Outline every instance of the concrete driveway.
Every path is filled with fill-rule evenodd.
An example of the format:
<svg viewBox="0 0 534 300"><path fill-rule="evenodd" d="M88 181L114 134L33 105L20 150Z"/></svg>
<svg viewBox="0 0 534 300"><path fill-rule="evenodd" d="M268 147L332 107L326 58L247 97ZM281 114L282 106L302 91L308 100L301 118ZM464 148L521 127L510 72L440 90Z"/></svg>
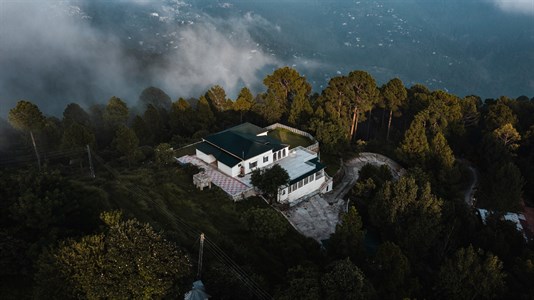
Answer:
<svg viewBox="0 0 534 300"><path fill-rule="evenodd" d="M389 158L379 154L366 152L359 155L359 156L344 163L345 174L340 182L332 191L327 194L316 194L285 211L282 212L293 226L301 233L316 240L320 243L324 240L329 238L334 231L340 219L340 214L346 210L346 202L344 198L355 184L359 177L359 170L366 164L377 165L375 166L387 165L393 173L393 177L397 179L404 174L405 170L400 165Z"/></svg>

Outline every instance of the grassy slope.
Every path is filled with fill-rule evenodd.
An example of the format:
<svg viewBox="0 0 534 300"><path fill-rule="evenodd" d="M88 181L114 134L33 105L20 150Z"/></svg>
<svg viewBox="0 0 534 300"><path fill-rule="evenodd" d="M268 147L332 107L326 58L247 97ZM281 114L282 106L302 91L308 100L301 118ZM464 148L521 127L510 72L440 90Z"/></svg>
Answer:
<svg viewBox="0 0 534 300"><path fill-rule="evenodd" d="M266 203L257 198L235 203L227 197L223 191L215 187L210 190L199 191L192 184L191 173L177 167L169 167L164 169L144 168L121 173L118 179L100 179L99 184L108 192L112 206L123 210L127 217L134 217L144 222L148 222L158 230L164 230L167 236L194 255L195 260L198 249L198 232L204 232L208 238L215 242L237 263L259 275L266 281L267 289L272 289L283 281L287 269L308 259L316 260L320 254L316 243L312 240L303 237L287 224L289 230L283 239L274 243L261 240L248 230L240 217L243 212L252 207L269 208ZM205 266L209 265L210 261L214 259L208 249L205 253Z"/></svg>

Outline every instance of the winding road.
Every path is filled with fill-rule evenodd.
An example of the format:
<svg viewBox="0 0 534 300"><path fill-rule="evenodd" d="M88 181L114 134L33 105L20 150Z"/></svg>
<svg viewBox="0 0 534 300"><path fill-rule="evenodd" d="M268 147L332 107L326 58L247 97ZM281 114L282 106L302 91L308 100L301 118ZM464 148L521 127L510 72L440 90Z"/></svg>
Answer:
<svg viewBox="0 0 534 300"><path fill-rule="evenodd" d="M369 164L377 166L386 165L390 168L395 179L397 179L406 172L399 164L387 157L380 154L366 152L360 154L356 157L344 163L345 175L339 184L329 194L316 194L283 212L282 212L290 222L299 232L320 242L329 238L331 234L335 232L335 228L339 221L340 214L346 207L344 198L359 178L359 171L364 165Z"/></svg>

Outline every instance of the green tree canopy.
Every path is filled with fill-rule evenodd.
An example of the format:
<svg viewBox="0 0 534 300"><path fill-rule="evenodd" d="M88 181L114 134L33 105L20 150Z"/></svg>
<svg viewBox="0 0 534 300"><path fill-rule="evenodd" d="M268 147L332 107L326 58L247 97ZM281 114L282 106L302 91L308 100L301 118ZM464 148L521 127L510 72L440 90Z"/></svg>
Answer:
<svg viewBox="0 0 534 300"><path fill-rule="evenodd" d="M511 123L507 123L498 128L493 131L493 136L507 148L512 151L516 150L519 146L518 142L522 139L520 135Z"/></svg>
<svg viewBox="0 0 534 300"><path fill-rule="evenodd" d="M214 124L216 120L215 116L211 108L210 107L209 103L205 96L201 96L197 104L197 114L195 117L196 120L202 129L208 130L211 129Z"/></svg>
<svg viewBox="0 0 534 300"><path fill-rule="evenodd" d="M42 129L44 125L45 119L42 113L39 109L38 106L28 101L22 100L17 103L17 105L9 111L8 118L9 123L16 129L28 132L29 131L37 131Z"/></svg>
<svg viewBox="0 0 534 300"><path fill-rule="evenodd" d="M471 244L468 248L462 248L457 251L453 258L447 259L440 269L439 275L438 290L442 299L494 299L501 293L504 286L505 275L502 270L503 265L499 258L491 254L484 255L481 250L476 251Z"/></svg>
<svg viewBox="0 0 534 300"><path fill-rule="evenodd" d="M410 263L407 257L403 253L401 249L394 243L387 241L379 246L374 259L374 263L377 269L377 277L376 282L380 282L380 288L378 291L381 299L394 299L410 297L411 288L415 288L411 286L410 277Z"/></svg>
<svg viewBox="0 0 534 300"><path fill-rule="evenodd" d="M165 122L164 118L161 114L162 111L158 110L156 107L149 103L146 110L143 115L143 119L145 123L146 127L150 133L148 141L149 144L152 145L156 144L163 140L163 138L165 135Z"/></svg>
<svg viewBox="0 0 534 300"><path fill-rule="evenodd" d="M176 102L172 103L171 110L169 116L169 124L173 133L176 133L183 136L188 136L192 135L195 131L195 124L192 124L194 119L193 110L190 104L184 98L179 98Z"/></svg>
<svg viewBox="0 0 534 300"><path fill-rule="evenodd" d="M381 89L385 104L385 108L389 110L389 114L387 134L386 139L389 140L390 130L392 118L394 112L398 112L400 107L404 105L407 99L407 92L405 87L401 80L397 78L394 78L387 82Z"/></svg>
<svg viewBox="0 0 534 300"><path fill-rule="evenodd" d="M91 124L91 120L89 115L81 106L76 103L71 103L66 106L66 107L63 113L63 120L64 124L75 122L85 126L90 126Z"/></svg>
<svg viewBox="0 0 534 300"><path fill-rule="evenodd" d="M212 110L219 112L224 111L228 109L228 101L226 93L224 89L219 85L215 85L208 90L205 95L206 98L210 104L212 108Z"/></svg>
<svg viewBox="0 0 534 300"><path fill-rule="evenodd" d="M271 208L251 208L244 213L242 218L248 230L252 231L256 235L262 239L266 239L268 241L273 242L283 237L286 233L288 229L287 221L276 211Z"/></svg>
<svg viewBox="0 0 534 300"><path fill-rule="evenodd" d="M116 135L114 141L115 146L118 151L127 158L128 164L130 167L133 160L134 161L137 152L137 148L139 145L139 140L133 130L125 126L120 126L116 132Z"/></svg>
<svg viewBox="0 0 534 300"><path fill-rule="evenodd" d="M439 131L446 132L451 125L461 123L462 121L462 113L461 100L456 96L440 90L432 92L430 102L427 110L428 112L427 119L428 117L428 126L434 134Z"/></svg>
<svg viewBox="0 0 534 300"><path fill-rule="evenodd" d="M402 161L408 164L417 166L418 165L423 165L426 161L430 146L427 138L425 125L426 123L424 114L418 114L414 119L410 125L409 129L405 132L404 139L397 150L397 152Z"/></svg>
<svg viewBox="0 0 534 300"><path fill-rule="evenodd" d="M364 71L354 71L348 74L348 83L353 92L351 99L352 115L352 120L349 134L351 141L356 134L360 115L372 110L373 106L379 99L379 91L373 77L368 73Z"/></svg>
<svg viewBox="0 0 534 300"><path fill-rule="evenodd" d="M396 183L386 182L376 195L374 200L369 207L369 212L372 223L380 229L385 238L394 240L404 251L407 256L411 259L421 258L429 255L428 251L431 247L436 246L436 240L441 231L441 214L443 201L431 193L430 184L425 184L421 189L416 183L415 179L411 177L401 177Z"/></svg>
<svg viewBox="0 0 534 300"><path fill-rule="evenodd" d="M505 213L511 211L518 211L520 208L522 193L522 189L524 185L524 180L518 167L512 162L508 162L502 165L494 165L489 169L487 174L482 181L481 189L479 193L479 197L483 206L500 213Z"/></svg>
<svg viewBox="0 0 534 300"><path fill-rule="evenodd" d="M83 147L87 145L91 146L94 149L96 145L95 143L96 141L94 133L88 128L76 122L69 125L64 131L61 144L63 148L67 149L71 149Z"/></svg>
<svg viewBox="0 0 534 300"><path fill-rule="evenodd" d="M289 269L287 273L288 280L289 282L287 288L282 291L280 296L275 298L279 300L317 300L321 299L321 289L318 270L312 267L299 265Z"/></svg>
<svg viewBox="0 0 534 300"><path fill-rule="evenodd" d="M144 89L141 93L139 97L139 102L141 105L141 109L146 109L150 105L154 106L157 110L161 109L168 110L172 103L170 96L168 95L162 90L156 87L151 86Z"/></svg>
<svg viewBox="0 0 534 300"><path fill-rule="evenodd" d="M480 115L479 108L482 104L482 100L479 97L471 95L472 96L466 96L460 103L462 110L462 119L464 127L472 127L478 125L480 119Z"/></svg>
<svg viewBox="0 0 534 300"><path fill-rule="evenodd" d="M510 124L514 127L517 123L517 116L513 113L512 109L503 102L501 101L496 102L496 103L489 105L487 113L484 118L486 130L490 132L506 124Z"/></svg>
<svg viewBox="0 0 534 300"><path fill-rule="evenodd" d="M440 131L434 137L431 142L430 147L430 151L431 161L433 165L433 169L437 171L442 170L449 170L453 167L455 159L452 150L449 146L444 136Z"/></svg>
<svg viewBox="0 0 534 300"><path fill-rule="evenodd" d="M246 112L250 111L254 104L254 99L252 94L248 88L244 87L245 88L242 88L236 100L233 105L233 109L240 112L240 122L244 121L243 120L243 113Z"/></svg>
<svg viewBox="0 0 534 300"><path fill-rule="evenodd" d="M145 121L141 116L137 115L136 115L133 120L132 124L132 128L134 131L139 140L140 145L148 145L152 143L152 134Z"/></svg>
<svg viewBox="0 0 534 300"><path fill-rule="evenodd" d="M362 261L363 251L364 249L363 244L365 233L360 215L353 205L346 214L342 218L341 222L337 224L335 233L330 236L328 252L338 258L343 258L350 257L353 262Z"/></svg>
<svg viewBox="0 0 534 300"><path fill-rule="evenodd" d="M251 177L251 181L252 185L262 191L267 197L271 204L273 200L277 200L279 188L283 186L288 185L290 179L287 171L277 164L275 164L271 167L266 169L258 169L253 171Z"/></svg>
<svg viewBox="0 0 534 300"><path fill-rule="evenodd" d="M293 125L297 124L305 114L311 115L312 111L309 101L309 94L311 91L311 85L307 82L306 78L300 75L295 69L288 67L284 67L276 70L265 78L263 82L267 89L264 98L265 102L263 105L262 114L266 121L270 123L278 122L289 113L289 122Z"/></svg>
<svg viewBox="0 0 534 300"><path fill-rule="evenodd" d="M155 161L157 165L161 166L169 164L174 161L174 152L170 145L166 143L163 143L158 145L155 149Z"/></svg>
<svg viewBox="0 0 534 300"><path fill-rule="evenodd" d="M126 125L128 118L129 111L127 106L125 102L123 102L120 98L113 96L109 100L106 106L103 114L103 118L107 123L113 127L117 127L121 125Z"/></svg>
<svg viewBox="0 0 534 300"><path fill-rule="evenodd" d="M329 271L323 276L322 281L323 290L325 293L325 299L343 299L347 300L366 299L365 289L364 291L365 281L364 273L347 258L347 259L336 261L330 266Z"/></svg>
<svg viewBox="0 0 534 300"><path fill-rule="evenodd" d="M180 280L190 274L191 264L189 257L155 231L150 225L141 223L134 219L125 221L121 220L121 214L117 212L103 213L101 217L106 226L105 232L84 237L78 241L69 241L61 245L54 256L58 270L73 284L79 296L94 299L110 298L115 299L149 298L169 296L170 291L178 286Z"/></svg>

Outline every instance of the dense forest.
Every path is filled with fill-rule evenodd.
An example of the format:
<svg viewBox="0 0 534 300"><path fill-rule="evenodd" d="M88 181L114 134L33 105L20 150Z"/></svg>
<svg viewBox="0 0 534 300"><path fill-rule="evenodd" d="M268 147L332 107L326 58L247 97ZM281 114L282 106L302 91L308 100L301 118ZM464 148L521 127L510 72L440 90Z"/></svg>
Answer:
<svg viewBox="0 0 534 300"><path fill-rule="evenodd" d="M482 99L474 95L461 98L444 91L432 91L422 85L407 87L396 77L380 87L368 72L356 71L331 79L323 91L313 94L310 83L293 68L283 67L264 78L265 91L255 95L245 86L236 99L229 99L222 86L214 86L197 99L173 99L155 86L144 89L135 105L129 106L125 100L112 96L106 104L82 105L72 102L60 116L45 116L32 101L22 100L10 110L7 121L0 120L0 298L5 299L44 298L181 298L195 279L201 278L213 299L396 299L412 298L449 299L531 299L534 294L534 246L501 215L534 205L534 97ZM349 195L351 204L331 238L322 245L297 233L277 211L257 197L235 203L218 188L196 190L191 179L198 169L173 163L181 148L209 134L247 121L262 126L280 122L310 132L321 142L321 158L326 161L331 176L339 166L338 160L351 158L363 151L381 153L399 162L407 170L406 175L395 181L387 168L365 166ZM475 206L492 211L485 224L463 197L474 177L469 168L475 168L478 181ZM202 269L197 266L200 232L206 235Z"/></svg>

